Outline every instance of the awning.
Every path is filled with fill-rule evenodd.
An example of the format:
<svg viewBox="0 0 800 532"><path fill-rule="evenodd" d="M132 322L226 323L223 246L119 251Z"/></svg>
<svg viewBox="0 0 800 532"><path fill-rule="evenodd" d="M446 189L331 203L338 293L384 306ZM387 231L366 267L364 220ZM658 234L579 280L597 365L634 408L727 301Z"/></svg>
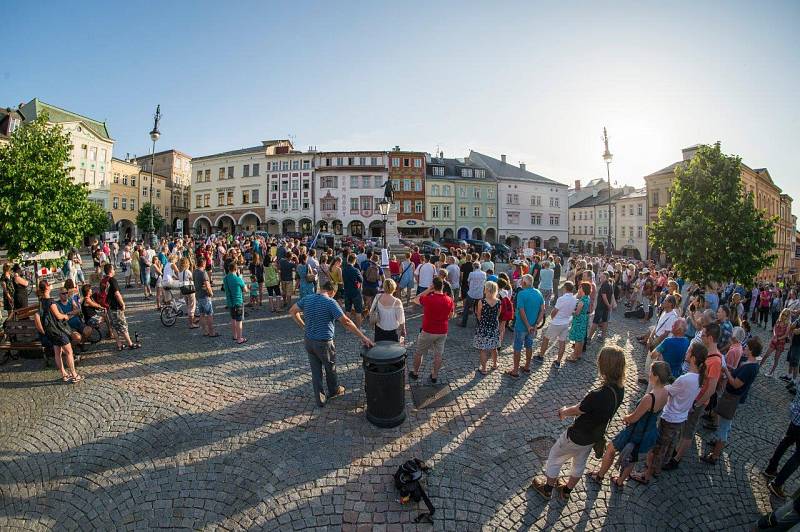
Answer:
<svg viewBox="0 0 800 532"><path fill-rule="evenodd" d="M431 227L428 223L423 220L409 219L402 220L398 220L396 223L398 228L418 228L423 229Z"/></svg>

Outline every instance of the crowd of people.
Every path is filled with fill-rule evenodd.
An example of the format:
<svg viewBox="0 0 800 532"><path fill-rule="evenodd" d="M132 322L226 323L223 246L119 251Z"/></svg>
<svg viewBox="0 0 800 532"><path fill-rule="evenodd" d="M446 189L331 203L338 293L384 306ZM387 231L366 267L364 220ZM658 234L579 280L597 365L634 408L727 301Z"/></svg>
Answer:
<svg viewBox="0 0 800 532"><path fill-rule="evenodd" d="M800 357L800 301L795 290L769 283L699 285L653 263L620 258L573 255L567 258L556 252L517 253L510 264L496 265L491 255L458 248L439 255L425 255L416 247L398 257L384 250L355 246L330 247L308 239L221 235L198 240L191 237L165 239L154 248L143 242L93 244L94 276L84 274L80 254L71 251L62 269L66 281L54 299L48 281L39 282L40 311L35 318L43 343L52 348L64 382L81 382L72 349L84 345L92 326L104 321L119 350L142 346L129 336L117 271L128 289L140 289L157 311L177 297L185 298L188 329L200 328L203 336L217 338L212 300L217 286L224 292L233 343L245 344L244 312L287 313L304 331L315 399L319 407L345 392L336 375L335 323L339 323L369 348L381 340L414 345L408 378L417 381L426 365L430 383L438 383L445 368L445 350L450 324L471 329L477 374L486 375L505 363L497 356L509 335L513 354L503 374L515 380L549 359L556 369L594 355L589 347L597 344L596 360L601 384L577 404L559 409L559 419L575 418L550 450L543 476L534 478L531 487L542 495L567 497L583 476L592 449L601 461L598 469L587 474L589 480L601 484L613 466L612 484L621 487L628 479L645 484L665 471L678 470L702 422L713 435L701 460L714 465L729 440L737 406L744 403L762 365L768 378L774 375L788 346L787 371L779 377L794 396L788 430L765 470L772 493L783 498L785 481L800 465L800 395L796 395ZM627 363L622 349L604 343L611 318L643 323L644 333L638 337L645 365L639 381L646 389L633 410L621 418L626 427L606 443L606 430L625 397ZM2 280L4 307L8 312L27 305L27 281L16 264L4 264ZM420 333L410 339L405 315L408 304L422 308ZM766 347L752 332L756 327L771 328L771 339ZM567 461L573 462L567 481L559 481L560 470ZM780 468L781 457L794 444L794 455ZM623 306L625 319L613 310Z"/></svg>

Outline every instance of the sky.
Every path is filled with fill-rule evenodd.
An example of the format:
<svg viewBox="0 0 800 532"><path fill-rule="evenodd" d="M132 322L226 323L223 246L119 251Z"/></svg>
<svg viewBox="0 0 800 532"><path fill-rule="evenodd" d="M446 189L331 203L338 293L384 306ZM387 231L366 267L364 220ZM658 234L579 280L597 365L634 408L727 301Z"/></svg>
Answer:
<svg viewBox="0 0 800 532"><path fill-rule="evenodd" d="M643 177L680 159L683 146L720 141L724 152L739 155L750 167L767 167L777 185L796 199L792 211L800 216L800 184L796 152L800 139L800 2L622 1L609 2L451 1L356 2L184 1L73 2L4 0L4 36L0 49L0 105L13 107L34 98L106 122L115 141L114 156L148 153L154 108L160 103L163 115L158 150L175 148L197 157L258 144L265 139L291 138L296 148L328 150L404 148L464 158L471 149L497 157L505 153L511 163L525 162L529 170L568 184L604 176L602 129L607 126L613 158L610 175L618 185L644 186Z"/></svg>

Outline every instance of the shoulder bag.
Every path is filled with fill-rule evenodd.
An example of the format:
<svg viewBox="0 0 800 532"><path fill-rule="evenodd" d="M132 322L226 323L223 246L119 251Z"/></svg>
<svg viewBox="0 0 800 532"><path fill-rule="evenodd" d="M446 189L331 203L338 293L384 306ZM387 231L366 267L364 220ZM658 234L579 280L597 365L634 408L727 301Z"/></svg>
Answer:
<svg viewBox="0 0 800 532"><path fill-rule="evenodd" d="M195 286L193 280L186 280L186 274L188 270L185 270L182 274L182 280L180 288L180 293L183 295L190 295L195 293Z"/></svg>
<svg viewBox="0 0 800 532"><path fill-rule="evenodd" d="M377 326L380 319L379 311L378 306L378 301L379 295L376 295L373 300L368 316L369 323L373 327Z"/></svg>

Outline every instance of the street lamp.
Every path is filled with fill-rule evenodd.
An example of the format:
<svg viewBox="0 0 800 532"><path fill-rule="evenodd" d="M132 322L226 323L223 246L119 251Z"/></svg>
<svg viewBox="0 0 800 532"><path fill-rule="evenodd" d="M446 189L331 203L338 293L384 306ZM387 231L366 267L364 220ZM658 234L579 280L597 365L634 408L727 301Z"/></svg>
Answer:
<svg viewBox="0 0 800 532"><path fill-rule="evenodd" d="M160 105L157 105L157 109L154 118L154 126L150 133L150 137L152 141L151 164L151 176L149 189L150 211L150 220L151 246L154 250L157 245L157 239L155 234L154 221L154 211L153 192L154 170L154 158L156 141L160 138L160 132L158 128L159 122L161 118Z"/></svg>
<svg viewBox="0 0 800 532"><path fill-rule="evenodd" d="M387 221L387 217L390 211L391 203L385 198L378 203L380 213L383 219L383 247L386 248L387 246L386 233Z"/></svg>
<svg viewBox="0 0 800 532"><path fill-rule="evenodd" d="M604 142L605 150L603 156L603 160L605 161L607 168L608 190L608 231L606 253L609 257L611 254L611 244L612 240L611 219L612 213L611 200L612 191L610 177L610 166L613 156L609 150L607 132L604 126Z"/></svg>

